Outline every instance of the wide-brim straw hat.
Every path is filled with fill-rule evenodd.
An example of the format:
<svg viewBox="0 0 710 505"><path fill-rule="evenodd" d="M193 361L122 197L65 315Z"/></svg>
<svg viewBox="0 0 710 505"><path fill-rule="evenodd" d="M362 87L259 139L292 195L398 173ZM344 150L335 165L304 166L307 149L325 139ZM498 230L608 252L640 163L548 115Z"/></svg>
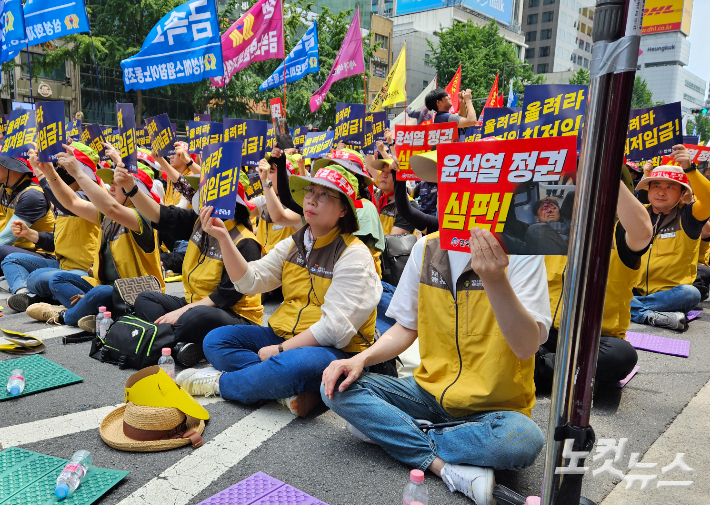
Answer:
<svg viewBox="0 0 710 505"><path fill-rule="evenodd" d="M128 402L108 414L103 420L100 427L100 435L103 441L114 449L133 452L154 452L168 450L184 446L193 443L194 448L202 445L201 437L192 436L194 440L199 440L197 446L190 437L182 438L192 431L198 435L203 434L205 427L205 421L188 416L176 408L164 407L151 407L138 405ZM155 440L137 440L126 435L126 431L130 432L131 428L156 432L165 432L163 438ZM148 437L152 435L143 431L142 434ZM178 426L182 429L175 430ZM155 436L161 436L155 432Z"/></svg>
<svg viewBox="0 0 710 505"><path fill-rule="evenodd" d="M385 167L390 167L391 165L395 160L393 159L385 159L381 158L375 160L371 162L370 166L374 169L378 171L382 171Z"/></svg>
<svg viewBox="0 0 710 505"><path fill-rule="evenodd" d="M650 183L656 181L675 182L686 188L692 192L692 188L689 183L687 175L680 166L668 165L661 165L653 169L649 177L643 178L637 185L636 190L649 189Z"/></svg>
<svg viewBox="0 0 710 505"><path fill-rule="evenodd" d="M429 151L416 154L411 156L409 162L409 166L414 173L420 180L431 183L437 183L437 151Z"/></svg>

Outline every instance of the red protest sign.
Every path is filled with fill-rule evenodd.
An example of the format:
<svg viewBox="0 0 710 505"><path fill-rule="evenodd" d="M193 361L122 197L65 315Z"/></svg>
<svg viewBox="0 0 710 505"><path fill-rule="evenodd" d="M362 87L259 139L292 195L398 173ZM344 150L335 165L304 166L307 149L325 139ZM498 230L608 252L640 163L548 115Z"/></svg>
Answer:
<svg viewBox="0 0 710 505"><path fill-rule="evenodd" d="M696 145L684 144L684 146L688 149L690 157L691 162L699 163L705 161L710 161L710 147Z"/></svg>
<svg viewBox="0 0 710 505"><path fill-rule="evenodd" d="M398 178L405 180L419 180L409 167L409 159L412 155L433 150L437 145L454 142L458 142L458 134L457 123L453 122L442 123L423 125L395 125L395 140L396 152L400 167Z"/></svg>
<svg viewBox="0 0 710 505"><path fill-rule="evenodd" d="M563 201L573 202L576 176L576 136L447 144L437 147L438 180L438 211L441 248L455 251L469 251L470 228L477 227L492 231L508 254L566 255L569 240L571 205L569 214L561 212Z"/></svg>
<svg viewBox="0 0 710 505"><path fill-rule="evenodd" d="M271 114L273 122L280 118L285 117L285 112L283 111L283 107L282 102L280 97L276 98L270 100L270 106Z"/></svg>

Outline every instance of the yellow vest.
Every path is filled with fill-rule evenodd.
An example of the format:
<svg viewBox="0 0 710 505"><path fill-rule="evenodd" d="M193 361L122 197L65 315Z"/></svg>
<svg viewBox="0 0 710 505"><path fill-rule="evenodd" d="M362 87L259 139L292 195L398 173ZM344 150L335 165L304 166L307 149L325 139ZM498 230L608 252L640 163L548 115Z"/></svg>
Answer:
<svg viewBox="0 0 710 505"><path fill-rule="evenodd" d="M174 187L172 181L168 178L167 185L164 200L166 206L177 205L179 204L182 196ZM188 168L186 168L181 175L193 175L192 171ZM191 201L187 208L192 208Z"/></svg>
<svg viewBox="0 0 710 505"><path fill-rule="evenodd" d="M99 226L80 217L63 214L58 210L54 228L55 254L62 270L79 270L88 271L93 262L99 242Z"/></svg>
<svg viewBox="0 0 710 505"><path fill-rule="evenodd" d="M644 296L669 289L679 285L690 285L695 281L700 240L690 238L683 229L679 210L676 206L669 214L661 216L662 221L658 226L658 232L654 237L650 247L641 260L641 275L636 285L636 289ZM652 211L650 205L646 205L649 215Z"/></svg>
<svg viewBox="0 0 710 505"><path fill-rule="evenodd" d="M282 275L282 289L284 301L269 319L269 325L280 338L289 339L304 331L321 319L321 306L324 302L326 293L331 285L334 266L347 248L355 244L363 243L352 234L342 234L337 226L327 235L317 239L306 263L304 240L306 227L293 234L293 241L284 263ZM363 325L342 350L351 353L361 352L370 346L374 341L376 310L373 310L367 322Z"/></svg>
<svg viewBox="0 0 710 505"><path fill-rule="evenodd" d="M0 230L4 230L6 226L11 226L12 218L14 214L17 203L21 195L27 191L38 191L43 194L43 190L35 183L31 181L31 184L13 195L10 188L4 188L8 199L11 198L10 202L3 201L0 205ZM55 221L54 215L50 207L45 215L30 226L30 229L40 232L52 232ZM54 254L54 253L38 249L35 244L23 237L18 237L13 246L38 253L47 254Z"/></svg>
<svg viewBox="0 0 710 505"><path fill-rule="evenodd" d="M257 229L256 237L258 242L263 245L266 253L270 252L276 244L292 235L297 230L293 227L283 227L273 222L270 217L266 204L264 204Z"/></svg>
<svg viewBox="0 0 710 505"><path fill-rule="evenodd" d="M185 255L182 267L183 283L186 303L197 302L215 292L221 280L222 271L224 267L221 249L217 240L203 232L200 220L197 218ZM235 313L257 324L262 325L263 307L261 303L261 294L257 295L245 295L235 304L231 308ZM235 245L245 239L257 240L252 232L240 224L235 226L235 221L226 219L225 224ZM203 243L203 236L208 237Z"/></svg>
<svg viewBox="0 0 710 505"><path fill-rule="evenodd" d="M394 225L396 218L397 210L394 202L390 202L382 207L382 208L379 212L379 216L383 229L385 235L391 234L392 229Z"/></svg>
<svg viewBox="0 0 710 505"><path fill-rule="evenodd" d="M420 386L433 395L446 411L455 417L463 417L477 412L502 410L517 411L530 417L535 402L534 357L522 361L514 354L499 328L492 308L478 275L467 265L454 287L447 250L440 249L439 232L427 235L420 274L418 304L418 329L421 363L414 371L414 378ZM456 300L452 294L456 288Z"/></svg>
<svg viewBox="0 0 710 505"><path fill-rule="evenodd" d="M92 269L92 277L82 277L93 286L102 285L103 267L103 258L102 251L108 241L111 254L120 278L129 278L152 275L157 278L161 286L161 291L166 290L162 272L160 257L160 250L157 244L157 231L153 230L155 246L152 253L145 253L136 242L131 230L108 218L99 213L100 227L100 237L98 246L95 253ZM139 218L139 223L143 222Z"/></svg>
<svg viewBox="0 0 710 505"><path fill-rule="evenodd" d="M606 287L601 331L601 335L624 338L630 323L630 303L633 297L632 289L639 281L642 272L638 264L635 270L628 268L622 261L616 248L616 241L613 237L608 278ZM564 274L567 258L566 256L545 256L549 293L553 320L553 328L559 328L562 311L562 294ZM613 233L615 238L616 232L616 226Z"/></svg>
<svg viewBox="0 0 710 505"><path fill-rule="evenodd" d="M710 264L710 241L701 240L699 246L698 259L697 264L707 265L706 266Z"/></svg>

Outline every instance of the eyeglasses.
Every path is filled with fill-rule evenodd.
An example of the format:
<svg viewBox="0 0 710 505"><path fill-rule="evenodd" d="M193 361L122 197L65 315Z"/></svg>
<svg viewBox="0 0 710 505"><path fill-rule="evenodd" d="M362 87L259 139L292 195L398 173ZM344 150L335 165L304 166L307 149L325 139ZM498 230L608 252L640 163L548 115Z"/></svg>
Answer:
<svg viewBox="0 0 710 505"><path fill-rule="evenodd" d="M327 202L329 198L340 200L340 196L333 196L329 194L326 190L320 190L316 191L312 186L307 186L302 189L303 194L305 199L311 200L312 198L316 197L318 202L323 204Z"/></svg>

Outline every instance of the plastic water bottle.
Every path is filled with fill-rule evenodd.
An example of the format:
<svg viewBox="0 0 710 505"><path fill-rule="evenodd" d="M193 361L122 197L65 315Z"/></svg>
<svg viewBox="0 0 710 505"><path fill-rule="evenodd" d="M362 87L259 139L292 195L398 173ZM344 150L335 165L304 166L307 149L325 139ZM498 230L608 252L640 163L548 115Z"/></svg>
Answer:
<svg viewBox="0 0 710 505"><path fill-rule="evenodd" d="M424 478L424 472L414 468L410 473L410 482L405 486L403 496L403 505L414 505L419 502L422 505L428 505L428 491L426 486L423 482Z"/></svg>
<svg viewBox="0 0 710 505"><path fill-rule="evenodd" d="M162 354L158 362L158 366L170 376L174 381L175 377L175 362L171 355L171 348L162 348Z"/></svg>
<svg viewBox="0 0 710 505"><path fill-rule="evenodd" d="M111 318L111 312L105 310L99 329L100 336L102 339L106 339L106 334L113 321Z"/></svg>
<svg viewBox="0 0 710 505"><path fill-rule="evenodd" d="M16 369L11 372L9 380L7 385L7 389L8 393L12 396L17 396L22 393L25 387L25 381L22 369Z"/></svg>
<svg viewBox="0 0 710 505"><path fill-rule="evenodd" d="M99 312L96 318L95 327L96 336L99 337L100 335L100 326L102 319L103 321L105 310L106 312L106 307L104 306L100 306L99 308Z"/></svg>
<svg viewBox="0 0 710 505"><path fill-rule="evenodd" d="M93 461L93 457L87 450L80 450L75 453L69 462L64 468L58 478L56 483L55 494L58 498L63 499L76 490L88 471Z"/></svg>

